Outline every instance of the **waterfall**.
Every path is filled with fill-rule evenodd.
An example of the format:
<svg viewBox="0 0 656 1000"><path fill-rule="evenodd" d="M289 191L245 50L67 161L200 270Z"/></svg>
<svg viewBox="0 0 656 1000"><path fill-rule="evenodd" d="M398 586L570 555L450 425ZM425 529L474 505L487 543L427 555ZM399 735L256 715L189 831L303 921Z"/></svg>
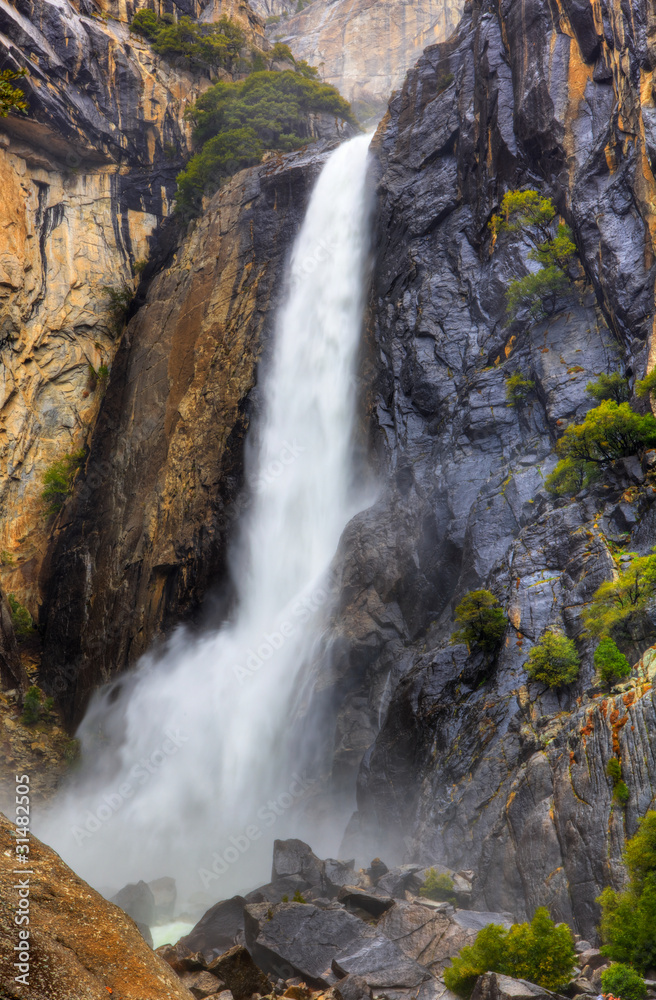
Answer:
<svg viewBox="0 0 656 1000"><path fill-rule="evenodd" d="M295 807L312 789L300 760L289 762L285 754L286 736L301 671L315 656L331 604L326 576L346 523L363 503L354 493L353 443L356 400L354 377L362 323L369 245L369 218L366 178L369 137L362 136L340 146L330 155L318 179L292 253L286 291L276 322L270 362L263 378L263 413L247 445L247 476L253 499L230 558L237 599L232 619L200 639L179 628L162 652L144 656L132 674L95 693L79 732L85 764L79 779L59 797L35 831L55 847L76 872L98 887L118 889L127 882L173 874L186 897L198 890L214 901L268 880L273 838L290 835Z"/></svg>

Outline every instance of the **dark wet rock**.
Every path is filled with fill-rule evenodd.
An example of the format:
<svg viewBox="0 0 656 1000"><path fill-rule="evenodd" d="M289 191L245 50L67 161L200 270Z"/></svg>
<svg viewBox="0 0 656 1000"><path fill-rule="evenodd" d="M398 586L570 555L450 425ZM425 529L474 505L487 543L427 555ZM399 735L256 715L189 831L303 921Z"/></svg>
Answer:
<svg viewBox="0 0 656 1000"><path fill-rule="evenodd" d="M323 881L328 891L332 894L337 894L342 886L349 885L358 885L359 879L359 875L354 871L355 865L354 860L343 861L332 859L328 859L324 862L323 869Z"/></svg>
<svg viewBox="0 0 656 1000"><path fill-rule="evenodd" d="M309 846L302 841L297 839L283 840L274 841L272 872L271 878L274 883L280 878L299 877L309 886L317 886L322 884L323 870L323 862L314 854Z"/></svg>
<svg viewBox="0 0 656 1000"><path fill-rule="evenodd" d="M282 903L272 907L265 904L248 905L245 910L246 944L258 965L271 975L282 976L298 975L317 985L330 986L334 980L330 971L333 958L347 948L373 936L373 931L358 918L342 909L322 910L310 904Z"/></svg>
<svg viewBox="0 0 656 1000"><path fill-rule="evenodd" d="M396 898L405 898L406 891L413 891L418 892L424 880L420 874L423 870L421 865L405 865L388 870L377 882L377 889L381 892Z"/></svg>
<svg viewBox="0 0 656 1000"><path fill-rule="evenodd" d="M137 883L125 885L110 901L121 907L137 924L142 924L148 927L154 923L155 909L155 898L148 884L142 880Z"/></svg>
<svg viewBox="0 0 656 1000"><path fill-rule="evenodd" d="M363 978L372 989L403 988L412 989L430 977L426 969L415 961L407 957L396 943L383 935L376 935L356 943L352 947L343 949L333 958L332 968L339 976L354 975Z"/></svg>
<svg viewBox="0 0 656 1000"><path fill-rule="evenodd" d="M218 902L204 914L189 934L179 940L178 947L186 952L201 952L206 955L220 955L238 943L243 943L245 897L235 896L230 899Z"/></svg>
<svg viewBox="0 0 656 1000"><path fill-rule="evenodd" d="M235 1000L249 1000L253 993L264 995L270 993L271 985L262 971L255 963L248 950L241 945L237 945L212 961L208 966L208 970L228 988Z"/></svg>
<svg viewBox="0 0 656 1000"><path fill-rule="evenodd" d="M379 917L394 904L394 898L381 894L377 895L371 892L355 886L345 885L339 891L337 897L338 901L344 904L347 910L352 911L361 910L374 917Z"/></svg>
<svg viewBox="0 0 656 1000"><path fill-rule="evenodd" d="M276 881L257 888L246 894L245 898L246 902L251 903L270 902L277 903L282 901L284 896L291 898L297 892L305 892L308 888L308 884L305 879L299 876L291 876L277 879Z"/></svg>
<svg viewBox="0 0 656 1000"><path fill-rule="evenodd" d="M29 685L29 681L24 667L21 662L14 632L9 604L4 592L0 588L0 687L5 690L12 689L19 689L26 690Z"/></svg>
<svg viewBox="0 0 656 1000"><path fill-rule="evenodd" d="M379 858L373 859L367 872L374 884L376 884L381 877L386 874L389 870L386 864Z"/></svg>

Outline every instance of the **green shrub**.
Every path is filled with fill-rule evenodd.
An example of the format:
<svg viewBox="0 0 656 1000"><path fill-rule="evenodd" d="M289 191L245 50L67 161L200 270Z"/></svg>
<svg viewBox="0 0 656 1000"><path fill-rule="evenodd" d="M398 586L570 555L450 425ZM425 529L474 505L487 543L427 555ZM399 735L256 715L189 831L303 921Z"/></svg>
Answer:
<svg viewBox="0 0 656 1000"><path fill-rule="evenodd" d="M605 400L598 406L588 411L582 423L568 426L557 445L557 452L562 456L586 462L604 463L625 456L635 454L656 444L656 419L651 413L641 415L632 410L628 403L618 404L611 400Z"/></svg>
<svg viewBox="0 0 656 1000"><path fill-rule="evenodd" d="M36 685L32 685L28 689L23 697L23 708L21 716L21 722L26 725L34 725L43 717L47 716L52 709L53 705L53 698L44 698L42 691Z"/></svg>
<svg viewBox="0 0 656 1000"><path fill-rule="evenodd" d="M127 284L116 288L104 285L103 290L107 295L109 299L109 304L108 309L111 319L111 328L116 335L120 334L126 321L129 308L134 296L133 290Z"/></svg>
<svg viewBox="0 0 656 1000"><path fill-rule="evenodd" d="M67 498L72 492L75 475L85 460L85 450L81 449L71 454L67 454L52 464L45 472L43 476L43 487L41 498L45 504L44 516L48 517L56 514L61 510Z"/></svg>
<svg viewBox="0 0 656 1000"><path fill-rule="evenodd" d="M602 908L600 931L603 943L602 953L615 961L632 965L641 973L656 965L656 885L656 811L649 811L641 821L637 833L627 843L625 856L629 877L629 888L619 893L608 887L598 899Z"/></svg>
<svg viewBox="0 0 656 1000"><path fill-rule="evenodd" d="M601 973L601 979L602 993L611 995L622 1000L644 1000L647 993L646 983L636 970L622 963L615 963Z"/></svg>
<svg viewBox="0 0 656 1000"><path fill-rule="evenodd" d="M570 228L564 223L560 223L554 236L552 228L556 213L552 200L544 198L535 191L516 191L509 191L502 200L500 213L493 216L490 225L494 243L499 235L504 232L520 234L532 243L528 258L541 265L539 269L511 282L506 293L506 304L509 317L513 319L522 308L528 309L530 315L538 319L552 314L555 310L558 299L571 288L566 269L570 260L576 251Z"/></svg>
<svg viewBox="0 0 656 1000"><path fill-rule="evenodd" d="M154 51L169 61L181 61L192 70L231 68L237 59L244 44L244 35L241 29L226 16L213 23L199 23L184 15L177 21L170 16L158 18L153 11L144 9L136 13L131 24L131 30L145 38L150 42Z"/></svg>
<svg viewBox="0 0 656 1000"><path fill-rule="evenodd" d="M637 381L635 387L636 395L641 398L656 390L656 366L650 373L646 375L644 379Z"/></svg>
<svg viewBox="0 0 656 1000"><path fill-rule="evenodd" d="M478 648L488 655L496 652L502 643L508 620L498 601L490 591L483 589L469 592L460 602L455 610L455 620L461 626L452 636L452 643L465 643L469 647Z"/></svg>
<svg viewBox="0 0 656 1000"><path fill-rule="evenodd" d="M616 800L620 805L624 806L628 803L630 796L630 792L626 783L622 779L614 785L614 796Z"/></svg>
<svg viewBox="0 0 656 1000"><path fill-rule="evenodd" d="M518 370L505 379L506 387L506 399L512 406L517 405L522 402L527 395L534 389L535 385L534 381L526 378Z"/></svg>
<svg viewBox="0 0 656 1000"><path fill-rule="evenodd" d="M511 282L506 293L507 313L512 320L522 308L526 308L531 316L536 319L541 319L553 314L559 297L569 290L569 280L564 272L558 267L552 265L530 273L520 279L516 279Z"/></svg>
<svg viewBox="0 0 656 1000"><path fill-rule="evenodd" d="M292 898L292 902L301 903L305 904L306 901L300 891L297 889L294 894Z"/></svg>
<svg viewBox="0 0 656 1000"><path fill-rule="evenodd" d="M568 457L559 461L553 471L545 480L545 487L549 493L555 496L574 496L591 483L598 479L600 474L598 465L591 462L586 462Z"/></svg>
<svg viewBox="0 0 656 1000"><path fill-rule="evenodd" d="M288 62L295 66L295 59L289 46L281 42L276 42L271 50L268 54L269 58L274 61L279 61Z"/></svg>
<svg viewBox="0 0 656 1000"><path fill-rule="evenodd" d="M574 643L560 632L549 630L544 632L539 641L530 651L525 667L526 671L531 679L547 684L551 688L556 688L570 684L577 678L580 668L580 660Z"/></svg>
<svg viewBox="0 0 656 1000"><path fill-rule="evenodd" d="M448 874L444 873L438 874L435 869L431 867L428 872L424 882L420 889L420 896L438 901L446 901L451 902L455 900L454 883Z"/></svg>
<svg viewBox="0 0 656 1000"><path fill-rule="evenodd" d="M203 146L178 176L177 207L183 214L193 214L201 207L203 195L213 193L224 180L242 168L259 162L265 150L290 151L308 142L307 119L311 112L325 111L354 122L349 105L333 87L319 82L299 64L296 71L275 72L271 71L253 73L243 81L233 83L221 82L208 89L198 100L187 115L195 124L194 139Z"/></svg>
<svg viewBox="0 0 656 1000"><path fill-rule="evenodd" d="M619 404L623 402L627 402L629 398L629 391L628 380L617 371L610 374L601 373L595 381L586 383L586 393L601 402L607 400L612 400Z"/></svg>
<svg viewBox="0 0 656 1000"><path fill-rule="evenodd" d="M559 991L569 982L575 963L574 942L570 931L565 924L555 925L545 908L538 908L530 924L514 924L509 931L499 925L490 924L479 932L473 945L463 948L459 956L453 959L451 968L444 969L444 980L447 987L465 999L470 996L478 976L489 971L527 980L549 990Z"/></svg>
<svg viewBox="0 0 656 1000"><path fill-rule="evenodd" d="M19 111L26 114L28 109L28 103L23 92L20 88L13 86L13 81L25 77L28 72L24 69L16 71L8 69L0 70L0 118L7 117L11 111Z"/></svg>
<svg viewBox="0 0 656 1000"><path fill-rule="evenodd" d="M622 773L621 768L621 764L618 758L613 757L609 759L606 769L607 776L616 784L621 778Z"/></svg>
<svg viewBox="0 0 656 1000"><path fill-rule="evenodd" d="M613 639L605 635L600 641L594 653L594 664L602 682L610 686L614 682L627 676L631 673L631 667L625 655L621 653Z"/></svg>
<svg viewBox="0 0 656 1000"><path fill-rule="evenodd" d="M18 641L24 640L35 632L35 628L33 619L27 608L20 604L13 594L8 594L8 600L13 628L16 637Z"/></svg>
<svg viewBox="0 0 656 1000"><path fill-rule="evenodd" d="M656 590L656 555L652 554L644 557L634 556L631 562L619 572L617 579L603 582L593 596L592 600L583 613L583 620L588 634L595 637L610 636L616 639L627 639L648 634L653 628L646 614L646 610Z"/></svg>

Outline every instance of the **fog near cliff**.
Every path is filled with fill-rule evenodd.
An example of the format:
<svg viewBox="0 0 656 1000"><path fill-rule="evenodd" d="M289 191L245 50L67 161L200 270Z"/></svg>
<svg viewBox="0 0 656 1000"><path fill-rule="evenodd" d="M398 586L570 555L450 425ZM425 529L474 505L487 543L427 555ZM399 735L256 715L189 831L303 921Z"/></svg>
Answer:
<svg viewBox="0 0 656 1000"><path fill-rule="evenodd" d="M234 618L199 638L180 627L162 649L145 656L133 672L95 693L79 732L83 754L81 771L34 828L82 877L108 893L131 881L173 874L186 898L200 892L215 900L267 880L273 839L305 833L324 854L337 849L343 821L321 821L321 831L298 825L315 790L298 747L288 739L296 708L304 701L303 670L322 654L322 638L335 590L328 571L346 523L370 498L354 465L355 374L368 272L370 208L366 182L369 136L361 136L339 147L329 158L317 182L290 263L288 289L278 320L272 355L263 387L263 416L248 448L247 475L253 500L232 553L232 573L237 596Z"/></svg>

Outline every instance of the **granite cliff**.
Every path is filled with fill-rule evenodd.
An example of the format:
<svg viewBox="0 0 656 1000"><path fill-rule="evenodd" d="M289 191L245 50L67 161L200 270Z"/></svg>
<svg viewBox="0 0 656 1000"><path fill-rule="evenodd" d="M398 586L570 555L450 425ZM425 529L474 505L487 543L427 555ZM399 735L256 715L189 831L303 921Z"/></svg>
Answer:
<svg viewBox="0 0 656 1000"><path fill-rule="evenodd" d="M295 721L299 741L310 725L322 738L314 764L332 794L357 795L357 810L347 829L344 851L474 871L473 904L482 910L509 910L520 918L542 903L590 939L598 918L595 899L604 884L622 884L621 848L655 798L653 654L640 643L631 651L636 670L624 689L605 696L594 686L591 644L582 633L581 611L599 583L614 576L626 551L649 552L655 541L651 466L626 459L577 497L554 499L543 489L560 432L592 406L585 384L600 372L620 367L632 386L653 360L656 115L652 74L656 65L656 23L650 4L535 0L475 0L448 42L428 48L390 103L373 143L377 247L361 376L368 406L363 421L380 482L379 500L349 524L336 563L342 594L304 718ZM242 481L243 437L258 404L257 363L266 347L287 253L327 147L340 138L331 122L317 123L325 145L265 161L220 190L191 231L161 244L119 346L105 319L79 323L113 363L84 468L58 521L42 572L44 643L41 683L56 695L70 724L78 718L92 688L131 663L159 635L198 608L211 586L226 584L225 549ZM501 238L493 251L488 224L507 189L531 188L550 198L575 235L578 271L571 289L548 319L507 322L505 291L526 263L521 241ZM489 586L505 605L512 626L493 670L450 639L454 606L468 588ZM578 681L556 694L527 679L525 656L546 627L559 624L578 644L584 665ZM134 137L135 175L142 179L141 211L159 221L169 178L154 129L151 159L139 145L148 131L139 126ZM129 277L128 265L141 247L129 227L130 200L114 204L122 241L102 270ZM133 177L103 131L93 154L110 158L97 177ZM625 809L617 806L605 768L610 755L619 755L630 795ZM48 441L23 402L16 392L16 440ZM534 392L517 406L507 400L506 379L519 368L534 382ZM42 116L66 136L73 130L48 103ZM22 480L4 476L9 503L19 496ZM80 395L90 360L86 355L74 370ZM72 402L71 446L83 419ZM22 275L14 291L18 310L26 296ZM152 163L162 174L155 200ZM184 143L180 120L166 123Z"/></svg>

